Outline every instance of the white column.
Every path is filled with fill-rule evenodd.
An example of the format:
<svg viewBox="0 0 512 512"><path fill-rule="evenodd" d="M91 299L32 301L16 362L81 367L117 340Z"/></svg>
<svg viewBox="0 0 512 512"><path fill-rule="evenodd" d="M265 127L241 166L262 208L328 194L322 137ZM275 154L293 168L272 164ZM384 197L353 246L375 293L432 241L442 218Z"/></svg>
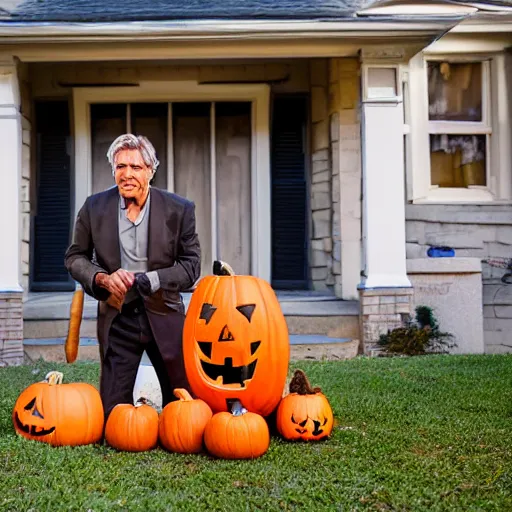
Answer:
<svg viewBox="0 0 512 512"><path fill-rule="evenodd" d="M361 287L368 288L411 287L406 271L405 206L404 175L404 128L403 105L400 99L395 102L363 102L363 129L362 133L363 159L363 229L365 273Z"/></svg>
<svg viewBox="0 0 512 512"><path fill-rule="evenodd" d="M22 134L20 114L20 97L16 66L13 62L0 62L0 153L2 157L2 191L0 205L0 220L2 243L2 250L0 250L0 292L18 292L22 291L20 284L21 273L20 256L20 189L22 142Z"/></svg>

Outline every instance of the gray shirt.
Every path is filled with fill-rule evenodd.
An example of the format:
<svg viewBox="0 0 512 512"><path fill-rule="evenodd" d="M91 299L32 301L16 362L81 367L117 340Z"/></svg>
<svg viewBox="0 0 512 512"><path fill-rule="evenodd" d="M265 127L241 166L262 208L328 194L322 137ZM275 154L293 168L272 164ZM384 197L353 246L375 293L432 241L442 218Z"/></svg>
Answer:
<svg viewBox="0 0 512 512"><path fill-rule="evenodd" d="M160 287L159 277L156 271L147 272L148 268L148 250L149 216L151 191L146 201L137 218L132 222L127 215L127 207L125 199L120 196L119 205L119 235L121 258L121 268L133 272L146 272L151 284L151 289L152 293L156 292ZM132 301L138 296L136 290L132 288L128 292L125 298L125 303Z"/></svg>

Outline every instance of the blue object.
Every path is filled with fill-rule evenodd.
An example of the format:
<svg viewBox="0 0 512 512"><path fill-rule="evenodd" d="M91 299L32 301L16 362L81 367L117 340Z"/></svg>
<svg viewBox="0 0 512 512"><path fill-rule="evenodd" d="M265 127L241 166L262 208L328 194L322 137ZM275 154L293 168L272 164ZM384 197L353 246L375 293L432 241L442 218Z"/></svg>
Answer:
<svg viewBox="0 0 512 512"><path fill-rule="evenodd" d="M455 250L449 247L443 246L433 246L428 249L427 254L430 257L435 258L450 257L454 257L455 255Z"/></svg>

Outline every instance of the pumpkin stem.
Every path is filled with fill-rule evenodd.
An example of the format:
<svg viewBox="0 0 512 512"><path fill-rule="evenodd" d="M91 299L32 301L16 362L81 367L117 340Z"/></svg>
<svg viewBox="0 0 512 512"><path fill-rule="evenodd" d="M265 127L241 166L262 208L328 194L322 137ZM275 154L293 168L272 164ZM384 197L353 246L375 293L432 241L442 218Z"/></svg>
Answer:
<svg viewBox="0 0 512 512"><path fill-rule="evenodd" d="M63 373L61 372L55 371L51 371L46 375L45 380L49 385L57 385L62 384L63 378Z"/></svg>
<svg viewBox="0 0 512 512"><path fill-rule="evenodd" d="M231 266L227 263L220 260L216 260L213 264L213 273L214 275L223 276L233 276L236 274L235 273Z"/></svg>
<svg viewBox="0 0 512 512"><path fill-rule="evenodd" d="M145 397L139 397L135 404L135 407L139 407L143 405L148 405L154 407L154 406L153 402Z"/></svg>
<svg viewBox="0 0 512 512"><path fill-rule="evenodd" d="M294 374L289 386L290 393L296 393L300 395L304 395L320 393L321 389L318 387L312 388L310 383L304 371L297 369Z"/></svg>
<svg viewBox="0 0 512 512"><path fill-rule="evenodd" d="M186 389L182 388L175 388L173 392L174 396L175 396L182 401L192 401L193 399L189 392Z"/></svg>
<svg viewBox="0 0 512 512"><path fill-rule="evenodd" d="M231 412L233 416L240 416L248 412L247 409L244 408L242 404L239 400L233 400L233 402L231 406Z"/></svg>

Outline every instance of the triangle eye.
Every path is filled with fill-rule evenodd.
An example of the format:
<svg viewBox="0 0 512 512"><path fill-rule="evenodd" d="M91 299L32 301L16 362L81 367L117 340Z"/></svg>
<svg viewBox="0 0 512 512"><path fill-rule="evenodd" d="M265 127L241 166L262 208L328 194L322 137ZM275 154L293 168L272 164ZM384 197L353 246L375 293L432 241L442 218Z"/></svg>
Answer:
<svg viewBox="0 0 512 512"><path fill-rule="evenodd" d="M200 316L199 318L205 320L207 325L209 323L211 319L217 308L211 304L205 302L202 306Z"/></svg>
<svg viewBox="0 0 512 512"><path fill-rule="evenodd" d="M24 408L26 410L30 410L34 407L36 400L35 396Z"/></svg>
<svg viewBox="0 0 512 512"><path fill-rule="evenodd" d="M237 307L236 309L250 322L256 306L255 304L249 304L247 305L242 305Z"/></svg>

